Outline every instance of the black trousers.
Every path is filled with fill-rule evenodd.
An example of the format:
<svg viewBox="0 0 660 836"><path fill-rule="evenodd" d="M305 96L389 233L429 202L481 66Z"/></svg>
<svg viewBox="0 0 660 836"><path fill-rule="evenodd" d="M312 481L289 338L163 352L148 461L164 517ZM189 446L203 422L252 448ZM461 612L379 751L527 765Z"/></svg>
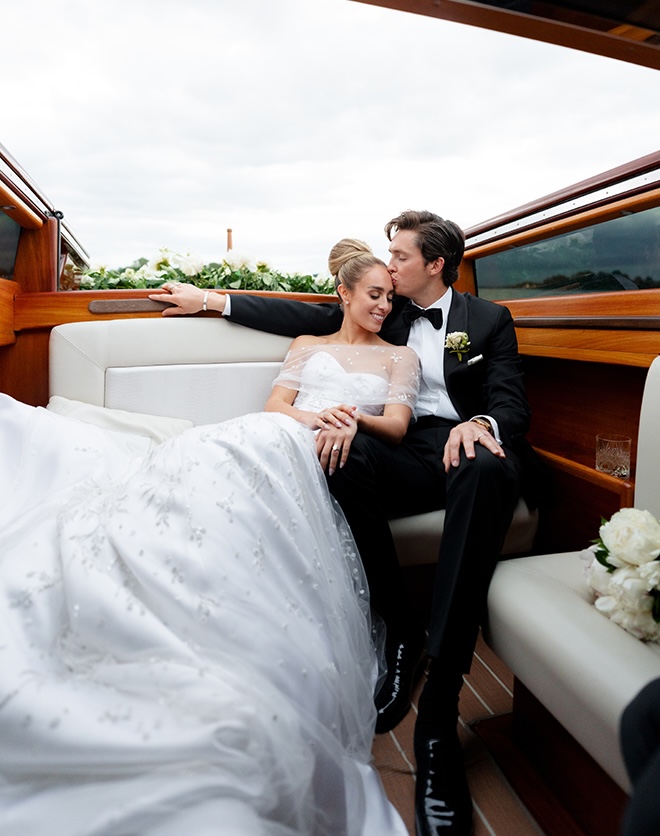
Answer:
<svg viewBox="0 0 660 836"><path fill-rule="evenodd" d="M463 452L459 466L445 473L442 458L445 445L454 423L443 419L422 418L412 426L400 445L389 445L369 435L358 433L354 440L347 464L328 479L330 490L342 507L357 542L369 581L373 609L384 619L390 636L395 640L405 636L410 624L410 614L402 598L402 576L387 519L420 513L445 507L446 511L444 532L437 565L429 637L428 652L452 672L465 672L469 670L478 632L485 610L488 586L519 496L520 465L514 454L507 450L507 459L500 459L481 446L476 444L476 458L469 461Z"/></svg>
<svg viewBox="0 0 660 836"><path fill-rule="evenodd" d="M657 836L660 832L660 677L646 685L626 708L622 716L620 728L622 753L633 789L632 795L625 812L622 830L623 836Z"/></svg>

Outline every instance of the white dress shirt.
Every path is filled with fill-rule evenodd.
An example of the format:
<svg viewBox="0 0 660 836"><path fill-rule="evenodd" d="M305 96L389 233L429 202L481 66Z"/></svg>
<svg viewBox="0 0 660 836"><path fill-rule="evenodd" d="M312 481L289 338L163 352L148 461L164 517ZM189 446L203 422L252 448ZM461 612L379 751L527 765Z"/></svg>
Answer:
<svg viewBox="0 0 660 836"><path fill-rule="evenodd" d="M441 309L443 313L443 323L440 329L436 330L428 319L420 317L411 324L407 345L415 351L420 359L421 381L416 410L417 417L432 415L458 421L460 417L452 404L447 392L444 375L444 348L447 329L447 322L452 299L453 290L449 288L442 297L431 305L429 309Z"/></svg>
<svg viewBox="0 0 660 836"><path fill-rule="evenodd" d="M443 313L443 323L440 329L436 330L428 319L420 317L411 324L407 345L415 351L420 359L421 383L415 413L416 417L431 415L460 422L460 418L449 397L444 376L445 343L448 318L454 292L451 287L428 309L441 309ZM492 425L494 438L501 443L497 421L487 415L476 415L471 418L481 417L486 418Z"/></svg>

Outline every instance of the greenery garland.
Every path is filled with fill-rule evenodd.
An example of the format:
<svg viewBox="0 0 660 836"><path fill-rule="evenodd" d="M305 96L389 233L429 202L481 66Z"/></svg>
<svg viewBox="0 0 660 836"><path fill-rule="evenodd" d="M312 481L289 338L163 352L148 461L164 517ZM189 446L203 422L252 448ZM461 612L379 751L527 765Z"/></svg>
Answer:
<svg viewBox="0 0 660 836"><path fill-rule="evenodd" d="M201 288L281 291L285 292L329 294L335 294L334 282L330 274L287 274L274 270L262 261L252 265L248 259L236 256L231 252L220 262L202 263L189 255L181 255L163 248L157 257L151 260L141 258L128 267L113 269L102 266L91 268L66 281L67 289L90 290L156 288L168 281L187 282Z"/></svg>

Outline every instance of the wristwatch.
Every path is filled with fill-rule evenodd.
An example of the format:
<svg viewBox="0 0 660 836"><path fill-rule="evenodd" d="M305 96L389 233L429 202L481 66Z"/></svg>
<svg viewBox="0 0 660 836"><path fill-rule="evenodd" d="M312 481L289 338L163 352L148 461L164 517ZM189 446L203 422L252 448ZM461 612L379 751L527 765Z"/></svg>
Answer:
<svg viewBox="0 0 660 836"><path fill-rule="evenodd" d="M471 423L472 422L476 423L485 429L488 433L493 434L492 426L490 422L486 418L482 417L476 417L471 419Z"/></svg>

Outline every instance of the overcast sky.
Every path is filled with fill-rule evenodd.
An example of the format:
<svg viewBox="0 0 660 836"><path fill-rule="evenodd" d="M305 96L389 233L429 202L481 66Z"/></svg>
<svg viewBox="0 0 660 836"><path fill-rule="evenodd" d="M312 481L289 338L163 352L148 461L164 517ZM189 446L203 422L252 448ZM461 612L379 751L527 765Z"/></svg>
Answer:
<svg viewBox="0 0 660 836"><path fill-rule="evenodd" d="M232 227L235 251L285 271L324 272L330 246L343 235L363 238L385 256L384 222L406 208L428 208L466 227L657 149L660 135L660 72L608 59L462 25L339 0L32 0L2 5L1 141L54 203L94 261L120 267L165 247L212 261L225 255L227 227Z"/></svg>

